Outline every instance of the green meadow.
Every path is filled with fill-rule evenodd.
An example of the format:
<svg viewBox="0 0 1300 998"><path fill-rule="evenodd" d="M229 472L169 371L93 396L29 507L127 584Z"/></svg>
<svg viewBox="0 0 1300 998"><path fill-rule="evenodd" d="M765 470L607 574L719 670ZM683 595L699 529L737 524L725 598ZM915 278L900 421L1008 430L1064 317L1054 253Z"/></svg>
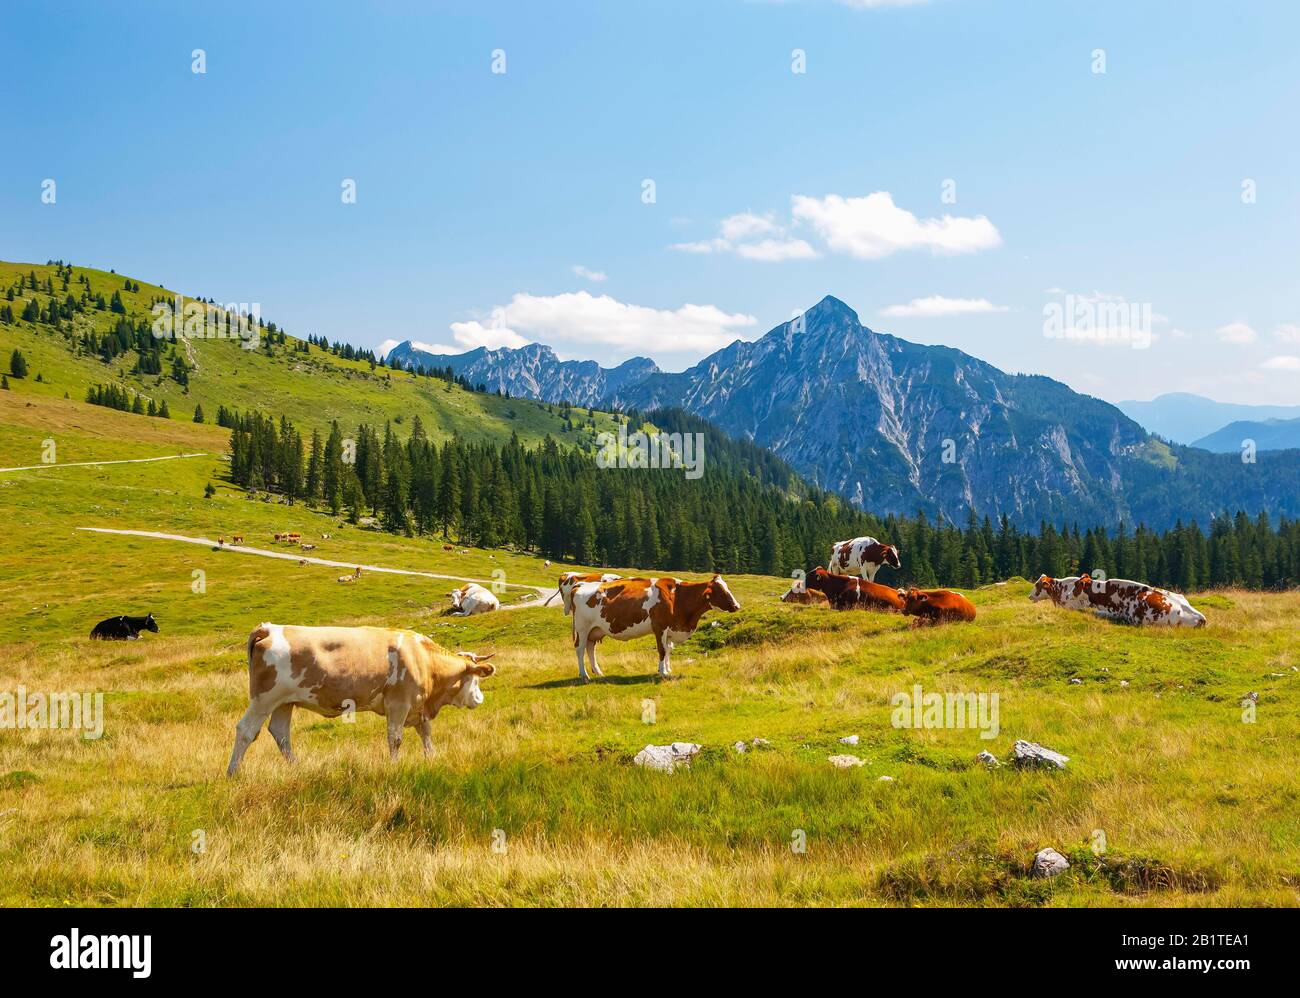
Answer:
<svg viewBox="0 0 1300 998"><path fill-rule="evenodd" d="M38 470L1 473L0 690L103 692L104 736L90 741L76 731L0 729L0 898L2 905L1149 905L1294 905L1300 902L1299 595L1227 591L1193 595L1210 622L1198 631L1139 630L1028 602L1029 585L1019 580L969 593L980 613L974 624L915 631L903 617L782 605L786 580L752 575L729 580L743 608L735 615L714 614L673 654L674 677L658 681L652 639L602 645L605 679L579 686L568 624L557 603L460 620L441 616L451 581L372 573L340 585L341 570L169 541L85 532L93 526L228 538L274 550L273 533L297 530L330 560L546 586L565 568L521 553L443 547L443 538L400 538L301 507L254 499L225 482L226 431L187 421L195 396L174 396L172 421L129 415L80 402L102 363L41 342L49 334L3 328L0 341L21 342L33 374L0 396L0 468L37 464L53 439L58 463ZM251 628L266 622L379 624L419 629L449 647L497 653L479 710L445 710L435 722L433 758L408 737L398 764L388 762L382 718L363 714L352 724L296 712L296 766L285 763L266 734L253 745L236 780L223 776L236 723L248 701L243 645ZM400 373L389 387L325 359L321 398L294 403L305 425L345 404L350 418L453 411L448 405L517 408L519 420L481 419L475 432L499 434L526 420L536 435L559 417L534 404L407 384ZM998 730L894 727L892 697L919 684L924 691L998 694ZM975 758L984 749L1006 761L1017 738L1034 740L1071 757L1064 772L988 769ZM291 379L292 357L228 357L247 374L248 398L202 398L282 411L262 398L258 380ZM162 631L125 644L88 641L94 622L121 613L155 613ZM632 765L639 748L674 740L705 746L690 768L662 774ZM1029 876L1033 853L1048 845L1070 857L1071 870L1049 881ZM197 453L204 456L152 463L73 467L71 463ZM865 763L840 770L826 760L847 752ZM1248 692L1259 695L1253 718L1240 705ZM734 743L769 742L737 753Z"/></svg>

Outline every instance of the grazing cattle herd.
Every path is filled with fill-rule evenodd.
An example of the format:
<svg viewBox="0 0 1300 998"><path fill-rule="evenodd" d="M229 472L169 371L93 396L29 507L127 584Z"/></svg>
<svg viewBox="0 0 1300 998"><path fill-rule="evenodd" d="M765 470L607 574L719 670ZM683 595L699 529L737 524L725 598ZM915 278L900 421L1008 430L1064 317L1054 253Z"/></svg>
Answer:
<svg viewBox="0 0 1300 998"><path fill-rule="evenodd" d="M405 726L418 728L427 754L432 750L430 724L444 705L475 708L484 700L478 681L494 673L487 656L444 648L419 632L372 627L308 627L263 623L248 636L249 707L239 722L227 774L234 776L248 747L266 724L285 758L291 761L290 722L295 705L329 717L366 710L386 716L390 755L396 759ZM565 615L573 617L571 635L581 683L603 675L595 651L605 637L623 641L653 634L658 652L658 676L670 676L672 647L690 638L710 609L734 614L741 606L723 578L716 574L704 582L671 578L624 578L614 573L564 572L543 607L560 597ZM913 626L974 622L977 609L965 595L947 589L893 588L874 581L881 566L902 569L899 549L868 536L833 544L827 567L818 566L781 597L781 602L832 609L895 613L913 617ZM1139 626L1203 627L1207 620L1183 595L1136 582L1087 574L1062 578L1041 575L1029 598ZM463 617L499 610L498 596L480 584L469 581L448 594L453 604L443 614ZM100 621L91 632L91 639L134 640L144 631L159 631L152 614L143 617L117 616ZM275 534L275 538L310 549L295 532ZM337 580L348 583L362 575L359 567Z"/></svg>

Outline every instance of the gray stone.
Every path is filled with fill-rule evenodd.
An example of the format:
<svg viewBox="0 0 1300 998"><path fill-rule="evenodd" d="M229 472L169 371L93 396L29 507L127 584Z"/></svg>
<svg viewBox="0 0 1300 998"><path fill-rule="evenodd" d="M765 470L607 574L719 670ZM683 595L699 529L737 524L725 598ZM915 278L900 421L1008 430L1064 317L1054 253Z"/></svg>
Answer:
<svg viewBox="0 0 1300 998"><path fill-rule="evenodd" d="M1065 769L1069 758L1042 745L1024 740L1017 740L1012 748L1014 765L1020 768L1032 768L1037 767L1061 769Z"/></svg>
<svg viewBox="0 0 1300 998"><path fill-rule="evenodd" d="M1066 871L1070 866L1068 860L1053 848L1048 847L1039 851L1034 858L1031 873L1035 878L1052 878Z"/></svg>
<svg viewBox="0 0 1300 998"><path fill-rule="evenodd" d="M1000 765L999 761L995 755L986 750L981 752L977 755L976 760L991 768Z"/></svg>
<svg viewBox="0 0 1300 998"><path fill-rule="evenodd" d="M846 768L859 767L865 765L865 761L853 755L830 755L827 760L833 765L838 768Z"/></svg>
<svg viewBox="0 0 1300 998"><path fill-rule="evenodd" d="M675 742L668 745L648 745L635 756L633 761L636 765L671 774L677 766L689 767L690 760L701 750L702 745L691 743Z"/></svg>

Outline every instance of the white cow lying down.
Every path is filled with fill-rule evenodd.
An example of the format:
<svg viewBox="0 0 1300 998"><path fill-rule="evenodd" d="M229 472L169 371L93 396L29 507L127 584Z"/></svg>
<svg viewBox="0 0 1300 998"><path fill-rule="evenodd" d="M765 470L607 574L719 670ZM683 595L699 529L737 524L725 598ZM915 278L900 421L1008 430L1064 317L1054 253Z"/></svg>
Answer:
<svg viewBox="0 0 1300 998"><path fill-rule="evenodd" d="M498 598L488 589L475 583L468 583L460 588L449 593L453 606L444 612L444 615L466 616L498 610L500 606Z"/></svg>

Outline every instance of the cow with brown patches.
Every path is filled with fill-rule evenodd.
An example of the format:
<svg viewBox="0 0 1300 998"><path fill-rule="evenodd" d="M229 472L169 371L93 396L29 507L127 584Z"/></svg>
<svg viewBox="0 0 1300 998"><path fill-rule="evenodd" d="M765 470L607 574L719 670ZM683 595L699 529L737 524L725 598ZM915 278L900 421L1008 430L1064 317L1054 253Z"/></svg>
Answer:
<svg viewBox="0 0 1300 998"><path fill-rule="evenodd" d="M828 597L821 591L813 589L793 587L782 596L780 601L797 605L814 605L828 607L829 603Z"/></svg>
<svg viewBox="0 0 1300 998"><path fill-rule="evenodd" d="M626 579L603 582L596 581L580 584L573 591L573 635L580 681L589 680L584 658L589 659L592 672L597 676L603 675L596 658L596 645L606 637L628 640L650 634L654 635L659 654L659 676L671 675L670 656L673 645L689 638L706 612L711 609L734 613L741 608L721 575L715 575L707 582L685 582L675 579Z"/></svg>
<svg viewBox="0 0 1300 998"><path fill-rule="evenodd" d="M1193 607L1184 595L1129 580L1096 578L1085 572L1082 576L1057 578L1041 574L1029 598L1034 602L1048 598L1054 605L1070 609L1091 610L1102 616L1137 625L1188 627L1205 626L1206 617Z"/></svg>
<svg viewBox="0 0 1300 998"><path fill-rule="evenodd" d="M404 727L417 727L427 756L432 751L431 721L447 705L473 709L484 701L478 679L492 675L495 668L473 653L448 651L418 632L374 627L306 627L263 623L248 638L249 707L236 726L236 737L227 775L234 776L247 749L269 718L268 729L287 761L295 761L290 742L291 715L296 705L327 717L366 710L386 716L390 757L396 761Z"/></svg>
<svg viewBox="0 0 1300 998"><path fill-rule="evenodd" d="M585 583L596 582L605 582L619 580L621 576L611 573L583 573L571 571L560 575L557 585L557 591L548 598L543 605L549 605L558 594L561 598L565 616L571 615L573 611L573 591L576 587Z"/></svg>
<svg viewBox="0 0 1300 998"><path fill-rule="evenodd" d="M955 622L970 622L976 618L976 609L969 599L959 593L941 589L925 590L912 587L899 591L904 597L904 613L915 618L914 625L919 626Z"/></svg>
<svg viewBox="0 0 1300 998"><path fill-rule="evenodd" d="M889 587L868 581L856 576L831 573L819 565L806 577L806 585L809 590L815 590L825 594L831 607L837 610L859 609L902 612L904 604L897 591Z"/></svg>
<svg viewBox="0 0 1300 998"><path fill-rule="evenodd" d="M866 536L833 543L827 563L830 573L856 575L873 583L880 567L887 565L896 570L901 569L901 560L896 546L881 543L873 537Z"/></svg>

